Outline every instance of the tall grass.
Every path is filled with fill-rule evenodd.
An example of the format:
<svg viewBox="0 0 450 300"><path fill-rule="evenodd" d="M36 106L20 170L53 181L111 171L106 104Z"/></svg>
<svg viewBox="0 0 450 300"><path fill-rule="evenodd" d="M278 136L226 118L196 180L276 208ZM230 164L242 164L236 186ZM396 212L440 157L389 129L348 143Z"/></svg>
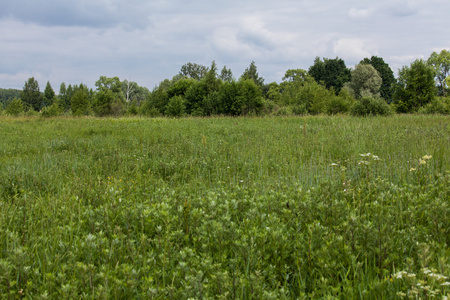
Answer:
<svg viewBox="0 0 450 300"><path fill-rule="evenodd" d="M180 119L110 118L0 119L0 293L3 298L102 298L106 299L141 298L281 299L286 298L398 298L415 293L419 296L430 295L424 290L412 290L412 282L392 275L402 271L414 274L439 297L450 293L446 277L430 280L422 270L432 270L433 274L450 275L449 239L450 235L449 180L450 118L443 116L395 116L385 118L353 118L348 116L287 118L192 118Z"/></svg>

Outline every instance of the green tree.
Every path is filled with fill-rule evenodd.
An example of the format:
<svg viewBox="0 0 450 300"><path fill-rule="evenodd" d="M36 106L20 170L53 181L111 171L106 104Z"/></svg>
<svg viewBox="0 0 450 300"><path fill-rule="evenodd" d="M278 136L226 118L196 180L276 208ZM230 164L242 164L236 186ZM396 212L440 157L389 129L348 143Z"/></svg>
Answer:
<svg viewBox="0 0 450 300"><path fill-rule="evenodd" d="M379 97L379 93L382 83L382 79L378 72L372 65L368 64L363 64L359 63L352 72L351 80L348 84L349 88L353 91L355 99L361 99L362 96Z"/></svg>
<svg viewBox="0 0 450 300"><path fill-rule="evenodd" d="M186 112L189 114L202 115L206 114L204 107L205 101L209 103L210 106L212 99L206 100L210 94L212 94L219 90L222 81L217 78L217 66L214 60L207 72L200 81L194 82L186 92L185 94L186 106Z"/></svg>
<svg viewBox="0 0 450 300"><path fill-rule="evenodd" d="M93 106L95 112L102 116L114 114L115 116L120 115L124 111L125 103L125 98L122 89L122 84L119 78L115 77L109 78L105 76L101 76L98 81L96 81L95 85L97 88L97 96ZM100 107L95 107L98 105Z"/></svg>
<svg viewBox="0 0 450 300"><path fill-rule="evenodd" d="M22 92L21 93L21 97L22 101L30 106L33 110L38 111L41 109L42 100L42 96L40 92L38 81L33 77L31 77L26 81Z"/></svg>
<svg viewBox="0 0 450 300"><path fill-rule="evenodd" d="M175 96L179 95L184 96L189 88L197 83L197 81L191 78L186 77L182 77L182 78L176 81L170 85L167 89L167 95L169 99Z"/></svg>
<svg viewBox="0 0 450 300"><path fill-rule="evenodd" d="M45 106L49 106L54 102L55 98L55 93L49 81L48 81L45 88L43 98L43 102L42 104L45 108Z"/></svg>
<svg viewBox="0 0 450 300"><path fill-rule="evenodd" d="M217 67L215 61L213 61L210 68L209 67L208 71L202 80L205 82L206 88L208 94L214 92L218 90L221 83L221 82L218 78L217 71Z"/></svg>
<svg viewBox="0 0 450 300"><path fill-rule="evenodd" d="M433 52L428 59L427 62L430 66L432 66L435 72L435 77L437 82L439 86L439 92L442 96L446 97L446 88L447 84L446 79L450 73L450 52L444 49L438 54L437 52Z"/></svg>
<svg viewBox="0 0 450 300"><path fill-rule="evenodd" d="M282 82L283 89L281 99L282 104L293 107L294 113L297 114L307 114L305 113L316 114L321 113L326 111L326 103L334 96L333 92L329 90L323 85L318 83L311 76L307 76L303 81L299 80L288 82Z"/></svg>
<svg viewBox="0 0 450 300"><path fill-rule="evenodd" d="M153 116L156 110L160 114L164 114L167 105L170 98L168 95L167 90L170 88L171 84L170 80L166 79L153 89L151 93L148 94L146 102L143 105L143 109L146 113L150 111Z"/></svg>
<svg viewBox="0 0 450 300"><path fill-rule="evenodd" d="M435 86L434 77L435 73L432 67L427 64L426 62L421 59L417 59L408 66L404 66L400 69L397 83L395 87L394 98L394 103L398 112L406 113L407 112L415 112L421 107L427 104L433 100L435 93Z"/></svg>
<svg viewBox="0 0 450 300"><path fill-rule="evenodd" d="M173 96L175 97L170 98L168 103L166 107L165 114L169 116L175 117L179 117L185 114L185 102L183 97L181 96Z"/></svg>
<svg viewBox="0 0 450 300"><path fill-rule="evenodd" d="M217 107L218 105L217 114L231 115L235 116L241 114L243 105L242 100L243 100L239 95L239 87L236 81L232 80L234 81L226 82L220 86L219 90L217 93Z"/></svg>
<svg viewBox="0 0 450 300"><path fill-rule="evenodd" d="M9 115L13 116L17 116L23 113L24 111L24 107L23 103L20 98L14 98L11 102L10 101L6 107L6 114Z"/></svg>
<svg viewBox="0 0 450 300"><path fill-rule="evenodd" d="M71 110L73 115L77 116L86 115L88 114L90 109L89 92L88 88L85 85L81 84L80 85L74 93L71 99Z"/></svg>
<svg viewBox="0 0 450 300"><path fill-rule="evenodd" d="M114 94L111 90L107 89L102 89L96 93L96 95L93 106L93 109L96 115L101 117L105 116L110 115L113 113L113 103L115 98Z"/></svg>
<svg viewBox="0 0 450 300"><path fill-rule="evenodd" d="M206 74L208 70L209 69L205 66L199 64L188 62L182 66L179 74L182 76L192 78L196 80L201 80Z"/></svg>
<svg viewBox="0 0 450 300"><path fill-rule="evenodd" d="M60 85L60 87L58 97L57 97L60 104L64 110L69 110L70 108L70 98L67 90L66 85L63 81Z"/></svg>
<svg viewBox="0 0 450 300"><path fill-rule="evenodd" d="M364 58L360 63L372 65L378 72L382 79L382 83L380 89L380 93L381 97L385 99L389 104L392 100L393 88L396 82L393 71L388 64L384 62L383 58L375 56L370 57L372 58Z"/></svg>
<svg viewBox="0 0 450 300"><path fill-rule="evenodd" d="M207 97L209 93L208 87L205 80L201 80L196 82L192 85L190 87L186 92L185 94L185 98L186 112L189 114L193 113L196 110L199 115L202 109L202 103L205 97Z"/></svg>
<svg viewBox="0 0 450 300"><path fill-rule="evenodd" d="M227 69L227 68L228 67L224 66L221 71L219 78L220 79L224 82L229 82L233 80L233 75L231 69Z"/></svg>
<svg viewBox="0 0 450 300"><path fill-rule="evenodd" d="M309 68L308 73L311 76L319 83L322 83L329 89L333 88L336 93L338 93L347 81L348 83L351 79L351 72L346 66L344 60L337 57L334 59L330 59L324 58L322 62L319 57L316 57L313 65Z"/></svg>
<svg viewBox="0 0 450 300"><path fill-rule="evenodd" d="M271 82L273 83L268 84L268 91L266 94L266 98L269 100L273 101L274 103L278 103L281 97L281 88L279 84L275 82Z"/></svg>
<svg viewBox="0 0 450 300"><path fill-rule="evenodd" d="M0 87L0 107L6 107L7 103L9 103L12 99L16 98L20 98L21 92L21 90L13 89L1 89Z"/></svg>
<svg viewBox="0 0 450 300"><path fill-rule="evenodd" d="M239 98L238 102L242 104L241 110L240 114L259 114L263 106L263 102L262 93L260 87L256 84L254 80L250 79L247 79L238 81Z"/></svg>
<svg viewBox="0 0 450 300"><path fill-rule="evenodd" d="M283 76L282 80L288 82L301 81L305 81L308 74L306 70L300 69L290 69L286 71L284 77Z"/></svg>
<svg viewBox="0 0 450 300"><path fill-rule="evenodd" d="M246 67L246 69L239 79L244 80L250 79L254 81L256 85L260 88L262 88L264 84L264 78L260 77L257 71L257 67L254 61L253 60L247 69Z"/></svg>

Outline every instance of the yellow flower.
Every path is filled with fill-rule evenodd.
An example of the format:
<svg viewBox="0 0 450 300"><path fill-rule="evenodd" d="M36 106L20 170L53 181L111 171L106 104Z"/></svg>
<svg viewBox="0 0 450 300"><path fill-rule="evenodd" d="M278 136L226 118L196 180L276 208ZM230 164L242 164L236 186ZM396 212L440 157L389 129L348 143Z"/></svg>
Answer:
<svg viewBox="0 0 450 300"><path fill-rule="evenodd" d="M426 163L426 161L421 159L419 161L419 165L425 165Z"/></svg>
<svg viewBox="0 0 450 300"><path fill-rule="evenodd" d="M428 160L432 158L432 156L430 155L426 155L421 158L424 160Z"/></svg>
<svg viewBox="0 0 450 300"><path fill-rule="evenodd" d="M415 171L417 170L415 168L411 168L410 171L410 172Z"/></svg>

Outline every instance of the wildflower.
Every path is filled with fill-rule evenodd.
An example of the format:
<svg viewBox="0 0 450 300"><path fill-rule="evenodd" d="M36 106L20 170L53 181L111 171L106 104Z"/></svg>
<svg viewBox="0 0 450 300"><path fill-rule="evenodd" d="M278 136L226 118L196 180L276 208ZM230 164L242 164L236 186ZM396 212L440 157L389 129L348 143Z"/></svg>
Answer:
<svg viewBox="0 0 450 300"><path fill-rule="evenodd" d="M338 164L334 163L332 163L331 166L338 166Z"/></svg>
<svg viewBox="0 0 450 300"><path fill-rule="evenodd" d="M421 158L424 160L428 160L432 158L432 156L430 155L426 155Z"/></svg>
<svg viewBox="0 0 450 300"><path fill-rule="evenodd" d="M440 285L442 286L450 286L450 282L445 282Z"/></svg>
<svg viewBox="0 0 450 300"><path fill-rule="evenodd" d="M410 171L411 172L416 171L416 169L415 168L411 168Z"/></svg>
<svg viewBox="0 0 450 300"><path fill-rule="evenodd" d="M426 163L426 161L421 159L419 161L419 165L425 165Z"/></svg>

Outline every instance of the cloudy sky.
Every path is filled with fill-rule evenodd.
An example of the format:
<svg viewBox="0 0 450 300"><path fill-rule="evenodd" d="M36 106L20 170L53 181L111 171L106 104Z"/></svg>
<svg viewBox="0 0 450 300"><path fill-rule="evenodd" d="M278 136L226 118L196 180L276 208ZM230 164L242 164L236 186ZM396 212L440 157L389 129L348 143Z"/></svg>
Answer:
<svg viewBox="0 0 450 300"><path fill-rule="evenodd" d="M365 57L379 56L389 63L395 74L402 65L409 65L415 58L427 58L432 52L450 48L450 25L448 14L450 10L450 0L280 0L275 1L257 0L49 0L0 0L0 88L21 88L29 77L35 77L43 90L48 80L57 92L61 82L74 84L85 83L91 88L101 75L134 81L151 89L161 81L178 73L184 63L193 62L209 66L214 59L220 69L225 65L232 70L235 77L239 77L251 61L255 61L260 75L264 77L266 83L280 81L287 69L301 68L308 69L313 63L315 57L343 58L349 68Z"/></svg>

